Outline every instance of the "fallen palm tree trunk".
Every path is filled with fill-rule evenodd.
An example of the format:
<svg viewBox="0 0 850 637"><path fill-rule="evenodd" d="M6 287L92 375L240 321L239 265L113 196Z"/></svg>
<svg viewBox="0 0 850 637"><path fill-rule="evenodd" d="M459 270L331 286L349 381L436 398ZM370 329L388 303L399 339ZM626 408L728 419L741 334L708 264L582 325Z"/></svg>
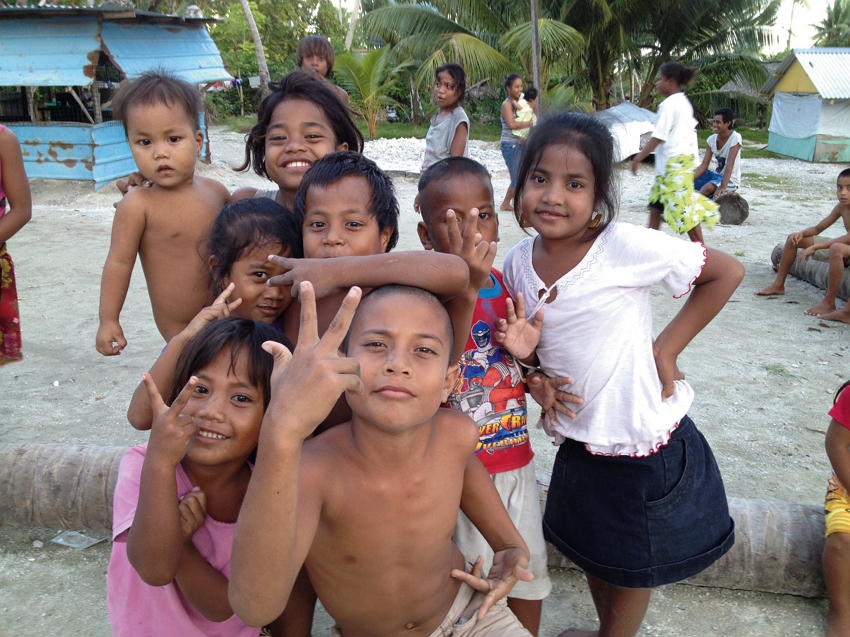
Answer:
<svg viewBox="0 0 850 637"><path fill-rule="evenodd" d="M112 498L120 461L126 449L113 447L93 447L50 444L1 444L0 449L0 525L97 530L111 530ZM822 507L789 503L729 498L730 511L736 525L736 542L730 551L710 568L685 582L694 585L798 595L812 597L825 595L821 559L824 527ZM577 568L550 546L549 561L551 566ZM548 478L539 478L541 503L544 507L548 488Z"/></svg>
<svg viewBox="0 0 850 637"><path fill-rule="evenodd" d="M790 270L790 274L821 289L826 290L828 285L829 271L828 250L817 250L813 257L802 263L795 261ZM850 270L845 269L842 281L837 294L838 298L846 301L850 296ZM784 246L784 242L777 245L772 252L771 260L774 265L778 265Z"/></svg>

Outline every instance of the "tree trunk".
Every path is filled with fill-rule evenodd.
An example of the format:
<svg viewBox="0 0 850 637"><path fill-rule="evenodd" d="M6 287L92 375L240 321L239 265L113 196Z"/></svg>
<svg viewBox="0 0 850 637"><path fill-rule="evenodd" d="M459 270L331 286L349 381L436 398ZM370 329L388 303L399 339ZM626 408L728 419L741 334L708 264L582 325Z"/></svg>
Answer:
<svg viewBox="0 0 850 637"><path fill-rule="evenodd" d="M354 5L352 9L352 12L348 30L345 41L345 49L350 50L352 45L357 21L360 8L360 0L354 0Z"/></svg>
<svg viewBox="0 0 850 637"><path fill-rule="evenodd" d="M420 103L418 91L415 86L413 79L413 75L409 73L409 82L411 105L411 116L413 126L420 126Z"/></svg>
<svg viewBox="0 0 850 637"><path fill-rule="evenodd" d="M251 9L248 0L239 0L249 26L254 44L258 62L258 66L261 85L261 94L263 98L267 97L271 92L268 85L271 80L267 64L262 41Z"/></svg>

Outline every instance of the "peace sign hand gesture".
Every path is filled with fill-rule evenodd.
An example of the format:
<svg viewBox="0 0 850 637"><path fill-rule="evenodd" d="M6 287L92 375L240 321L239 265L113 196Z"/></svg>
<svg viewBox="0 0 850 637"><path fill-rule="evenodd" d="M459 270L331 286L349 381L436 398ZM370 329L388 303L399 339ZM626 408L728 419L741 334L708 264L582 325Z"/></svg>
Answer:
<svg viewBox="0 0 850 637"><path fill-rule="evenodd" d="M189 440L199 430L191 416L181 413L185 407L198 382L197 377L192 376L170 407L166 406L150 374L144 373L142 378L150 400L153 419L146 457L156 458L165 463L172 469L178 465L185 455Z"/></svg>
<svg viewBox="0 0 850 637"><path fill-rule="evenodd" d="M282 443L300 442L310 436L318 425L326 418L342 393L348 391L359 393L364 390L359 374L359 365L356 360L340 356L339 351L361 297L361 289L352 287L323 337L319 340L318 333L315 294L311 283L303 281L300 285L301 317L297 346L291 355L282 344L267 341L263 346L275 359L271 383L271 398L261 430L261 438L271 437Z"/></svg>

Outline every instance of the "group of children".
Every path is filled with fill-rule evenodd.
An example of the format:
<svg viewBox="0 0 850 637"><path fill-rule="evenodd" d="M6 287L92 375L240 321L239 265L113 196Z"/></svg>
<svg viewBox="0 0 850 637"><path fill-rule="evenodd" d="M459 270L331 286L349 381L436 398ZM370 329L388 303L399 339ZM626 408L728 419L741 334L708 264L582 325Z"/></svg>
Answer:
<svg viewBox="0 0 850 637"><path fill-rule="evenodd" d="M529 133L517 176L515 219L538 232L508 252L504 275L494 268L499 223L487 168L465 157L449 157L427 167L418 183L419 237L426 251L395 253L399 213L390 178L361 154L362 140L336 89L317 75L295 70L273 86L247 139L245 165L276 184L271 191L242 188L231 195L218 183L193 174L202 139L190 86L162 74L146 74L123 85L114 102L147 188L132 188L118 205L103 283L98 350L116 354L127 344L117 320L136 250L141 256L155 317L167 345L133 396L127 417L138 429L150 429L150 441L127 452L116 485L113 553L106 587L115 634L248 635L309 635L316 596L336 622L338 635L537 635L548 581L544 537L585 571L604 635L636 635L654 587L690 577L727 552L735 537L720 475L708 445L687 416L694 394L677 368L678 353L721 309L744 275L740 262L720 252L615 221L611 135L592 117L569 113L548 118ZM542 520L528 431L526 390L543 406L546 430L561 444ZM688 301L666 328L653 340L649 289L655 282ZM460 82L444 68L437 83Z"/></svg>

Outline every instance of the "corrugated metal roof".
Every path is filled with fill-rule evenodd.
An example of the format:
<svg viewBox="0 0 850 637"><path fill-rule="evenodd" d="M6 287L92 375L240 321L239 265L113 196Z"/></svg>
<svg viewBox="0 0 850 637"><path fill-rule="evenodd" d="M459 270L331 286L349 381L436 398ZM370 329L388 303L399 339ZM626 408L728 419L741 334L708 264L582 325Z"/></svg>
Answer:
<svg viewBox="0 0 850 637"><path fill-rule="evenodd" d="M48 19L37 19L5 20L1 22L2 36L0 40L0 86L72 86L88 85L92 80L101 45L98 20L93 17L52 17Z"/></svg>
<svg viewBox="0 0 850 637"><path fill-rule="evenodd" d="M157 67L169 70L188 82L201 83L232 79L231 75L225 70L220 53L206 29L200 24L173 25L161 24L144 24L121 22L103 22L101 34L105 50L117 66L121 68L128 77L133 77Z"/></svg>
<svg viewBox="0 0 850 637"><path fill-rule="evenodd" d="M79 17L58 16L54 13L10 19L8 9L0 10L0 86L84 86L92 82L101 47L128 77L133 77L145 71L160 67L169 70L189 82L198 83L232 79L226 70L216 46L200 20L141 21L137 20L102 21L98 15L80 13Z"/></svg>
<svg viewBox="0 0 850 637"><path fill-rule="evenodd" d="M850 48L841 48L823 47L808 49L795 49L784 58L779 66L761 89L761 94L771 96L782 77L791 67L795 61L799 61L801 66L811 80L821 97L825 99L845 99L850 98Z"/></svg>

